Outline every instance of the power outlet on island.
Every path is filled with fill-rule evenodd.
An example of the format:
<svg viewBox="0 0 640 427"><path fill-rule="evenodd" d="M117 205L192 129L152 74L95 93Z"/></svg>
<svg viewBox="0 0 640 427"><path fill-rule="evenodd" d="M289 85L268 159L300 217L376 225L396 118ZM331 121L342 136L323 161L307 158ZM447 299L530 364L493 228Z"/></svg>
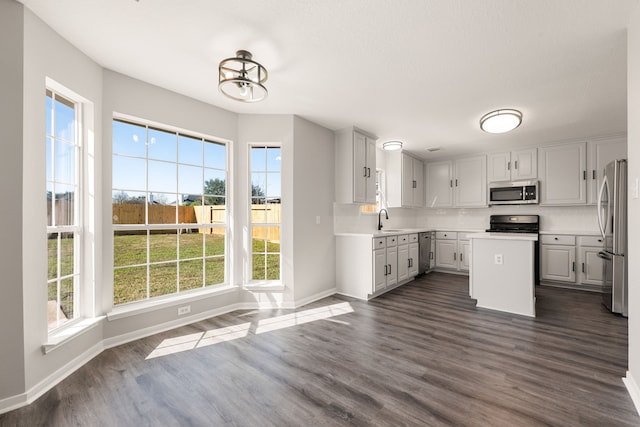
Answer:
<svg viewBox="0 0 640 427"><path fill-rule="evenodd" d="M494 263L497 265L502 265L503 263L503 255L501 254L495 254L494 257Z"/></svg>
<svg viewBox="0 0 640 427"><path fill-rule="evenodd" d="M190 313L191 310L190 305L186 305L188 306L179 307L178 310L178 315L184 315Z"/></svg>

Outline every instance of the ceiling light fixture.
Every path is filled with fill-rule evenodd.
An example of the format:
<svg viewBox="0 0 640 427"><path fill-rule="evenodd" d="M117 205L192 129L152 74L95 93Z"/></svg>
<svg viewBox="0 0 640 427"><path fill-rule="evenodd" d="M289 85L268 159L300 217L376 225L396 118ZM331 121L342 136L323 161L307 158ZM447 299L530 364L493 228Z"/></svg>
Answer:
<svg viewBox="0 0 640 427"><path fill-rule="evenodd" d="M399 150L402 148L403 144L402 142L397 140L392 140L394 141L388 141L383 143L383 149L387 151L392 151Z"/></svg>
<svg viewBox="0 0 640 427"><path fill-rule="evenodd" d="M264 84L268 77L267 69L257 62L252 60L252 54L244 50L237 50L236 57L224 59L219 65L219 90L226 96L237 101L251 103L261 101L267 97L268 92Z"/></svg>
<svg viewBox="0 0 640 427"><path fill-rule="evenodd" d="M491 133L504 133L512 130L518 127L522 121L522 114L520 111L513 109L503 109L499 110L496 110L486 114L480 119L480 126L483 131Z"/></svg>

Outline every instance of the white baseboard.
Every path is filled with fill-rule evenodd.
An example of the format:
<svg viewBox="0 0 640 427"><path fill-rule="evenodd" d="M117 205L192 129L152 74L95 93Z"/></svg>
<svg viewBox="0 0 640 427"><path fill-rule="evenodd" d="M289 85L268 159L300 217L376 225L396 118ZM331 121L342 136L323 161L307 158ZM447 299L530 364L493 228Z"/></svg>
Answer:
<svg viewBox="0 0 640 427"><path fill-rule="evenodd" d="M337 289L338 288L334 287L318 293L302 299L298 300L294 302L294 308L298 308L321 299L328 297L337 293Z"/></svg>
<svg viewBox="0 0 640 427"><path fill-rule="evenodd" d="M1 400L0 403L0 414L25 406L33 402L85 364L98 355L104 350L102 340L61 367L32 387L27 392Z"/></svg>
<svg viewBox="0 0 640 427"><path fill-rule="evenodd" d="M640 389L637 382L636 382L631 373L627 370L626 376L623 381L631 397L637 411L640 416Z"/></svg>

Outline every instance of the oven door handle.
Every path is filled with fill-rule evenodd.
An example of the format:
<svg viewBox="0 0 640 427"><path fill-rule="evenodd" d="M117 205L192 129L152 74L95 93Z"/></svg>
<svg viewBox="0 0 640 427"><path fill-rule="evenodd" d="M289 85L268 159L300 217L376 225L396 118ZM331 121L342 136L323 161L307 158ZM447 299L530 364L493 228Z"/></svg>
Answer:
<svg viewBox="0 0 640 427"><path fill-rule="evenodd" d="M611 255L607 252L603 251L599 251L597 254L598 257L605 260L609 261L613 259L612 258Z"/></svg>

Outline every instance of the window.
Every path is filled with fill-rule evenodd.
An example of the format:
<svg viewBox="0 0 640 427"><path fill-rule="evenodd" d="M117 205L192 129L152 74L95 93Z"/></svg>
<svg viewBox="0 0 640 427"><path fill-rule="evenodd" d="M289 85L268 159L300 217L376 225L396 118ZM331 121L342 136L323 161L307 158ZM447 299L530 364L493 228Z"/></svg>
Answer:
<svg viewBox="0 0 640 427"><path fill-rule="evenodd" d="M113 138L112 175L112 220L114 235L114 305L123 304L207 287L224 283L226 270L227 202L226 188L227 178L227 148L225 143L190 133L118 119L114 119L112 125Z"/></svg>
<svg viewBox="0 0 640 427"><path fill-rule="evenodd" d="M252 145L250 151L250 171L251 189L250 216L249 220L252 240L251 281L279 281L281 268L280 244L281 232L281 147L272 145Z"/></svg>
<svg viewBox="0 0 640 427"><path fill-rule="evenodd" d="M46 160L47 235L48 267L47 294L48 298L48 330L52 331L79 317L81 254L82 228L81 213L82 198L80 185L81 167L81 135L79 131L80 104L51 89L46 89L46 136L45 140Z"/></svg>
<svg viewBox="0 0 640 427"><path fill-rule="evenodd" d="M360 205L360 213L368 213L377 214L384 204L383 205L384 196L382 190L384 182L383 177L383 170L376 170L375 180L376 192L376 203L369 205Z"/></svg>

